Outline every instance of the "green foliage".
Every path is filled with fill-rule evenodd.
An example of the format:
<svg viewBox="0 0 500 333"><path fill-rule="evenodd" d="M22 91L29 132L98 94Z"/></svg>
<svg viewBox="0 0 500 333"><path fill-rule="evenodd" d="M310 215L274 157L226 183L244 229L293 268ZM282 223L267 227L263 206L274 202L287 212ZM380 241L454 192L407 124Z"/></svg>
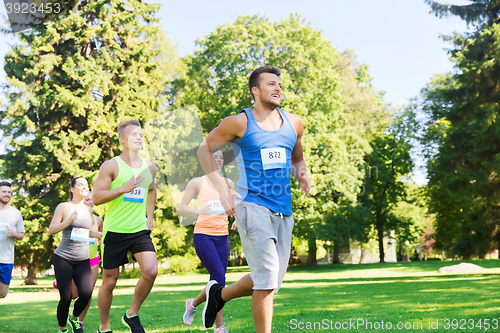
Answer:
<svg viewBox="0 0 500 333"><path fill-rule="evenodd" d="M197 256L189 253L179 256L181 255L175 255L168 258L169 267L169 271L173 273L184 272L194 272L200 263L200 261Z"/></svg>
<svg viewBox="0 0 500 333"><path fill-rule="evenodd" d="M431 0L425 0L425 2L431 6L431 13L433 13L440 18L454 15L458 16L469 24L475 25L479 27L484 24L491 25L495 23L500 23L499 19L500 9L500 2L497 0L469 0L470 4L466 5L459 5L441 4L438 2Z"/></svg>
<svg viewBox="0 0 500 333"><path fill-rule="evenodd" d="M390 236L392 230L397 231L397 241L406 240L413 233L411 229L413 225L412 219L394 214L394 210L400 202L407 200L407 184L403 181L403 177L408 177L413 167L413 162L410 155L412 145L407 132L412 126L414 114L411 109L407 110L394 120L393 124L387 128L386 132L376 135L370 143L373 151L365 156L366 172L364 186L365 193L359 198L362 205L369 213L370 217L368 221L375 229L379 247L380 262L384 262L385 253L383 239Z"/></svg>
<svg viewBox="0 0 500 333"><path fill-rule="evenodd" d="M3 177L12 179L16 190L20 195L16 196L14 204L20 208L27 226L25 239L17 248L16 264L47 268L50 264L55 244L54 240L46 231L56 205L69 199L69 180L75 176L83 176L92 183L102 162L120 153L116 129L117 124L128 118L135 118L144 122L154 117L164 100L165 86L175 73L177 56L171 42L161 31L154 15L161 7L157 4L150 4L137 0L124 1L110 0L80 1L73 10L31 30L19 33L20 44L15 46L6 54L4 67L8 83L5 91L8 98L8 106L0 111L0 117L3 121L0 127L6 137L6 152L2 157Z"/></svg>
<svg viewBox="0 0 500 333"><path fill-rule="evenodd" d="M412 244L420 245L423 242L421 237L429 222L432 221L432 217L428 213L426 198L426 187L413 184L407 184L407 195L405 201L400 201L393 210L394 215L398 218L394 227L398 254L402 256L404 248L403 244L408 241Z"/></svg>
<svg viewBox="0 0 500 333"><path fill-rule="evenodd" d="M499 248L500 235L498 231L500 212L498 207L500 184L498 173L500 169L500 129L498 119L500 92L498 81L500 73L500 25L489 22L473 35L466 37L457 35L451 38L456 47L451 53L456 68L455 74L439 75L423 90L420 105L427 117L421 140L426 149L430 182L428 191L430 212L436 214L436 247L447 251L452 256L457 255L467 258L474 256L483 257L494 248ZM485 2L489 6L498 6L498 2ZM490 12L486 11L478 14L484 16Z"/></svg>
<svg viewBox="0 0 500 333"><path fill-rule="evenodd" d="M303 143L305 160L308 166L308 173L312 183L311 194L305 198L295 182L292 190L295 218L297 222L296 236L313 241L318 238L327 236L321 225L325 224L331 228L343 215L330 216L341 207L355 203L357 194L362 183L363 173L360 169L364 155L369 149L368 138L382 128L387 115L383 104L371 88L367 65L358 65L351 51L342 54L333 48L330 42L322 38L321 32L304 23L296 14L275 23L263 16L239 16L235 23L217 27L216 31L196 42L200 49L184 59L186 72L175 82L172 100L175 107L194 105L200 110L200 122L206 134L216 127L222 118L239 113L241 109L253 106L248 87L248 77L253 70L262 65L274 65L281 68L284 100L281 108L302 117L304 127ZM337 238L337 234L329 232L328 237ZM349 224L350 219L344 219L342 223Z"/></svg>

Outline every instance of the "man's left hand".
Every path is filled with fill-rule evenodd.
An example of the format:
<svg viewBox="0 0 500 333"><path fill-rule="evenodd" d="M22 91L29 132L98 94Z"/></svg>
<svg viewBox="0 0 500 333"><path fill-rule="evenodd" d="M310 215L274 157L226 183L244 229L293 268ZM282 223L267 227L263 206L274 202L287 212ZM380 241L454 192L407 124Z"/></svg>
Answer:
<svg viewBox="0 0 500 333"><path fill-rule="evenodd" d="M153 219L151 218L147 218L147 228L150 230L154 229L153 228Z"/></svg>
<svg viewBox="0 0 500 333"><path fill-rule="evenodd" d="M311 183L306 174L305 170L301 170L303 171L300 171L298 178L299 187L303 190L306 196L309 194Z"/></svg>

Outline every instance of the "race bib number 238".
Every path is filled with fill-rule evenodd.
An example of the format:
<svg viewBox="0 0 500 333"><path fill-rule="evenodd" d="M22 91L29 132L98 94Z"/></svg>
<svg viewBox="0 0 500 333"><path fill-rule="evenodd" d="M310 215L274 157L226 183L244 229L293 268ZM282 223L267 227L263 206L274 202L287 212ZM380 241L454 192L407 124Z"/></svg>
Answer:
<svg viewBox="0 0 500 333"><path fill-rule="evenodd" d="M124 195L124 201L128 202L141 203L144 201L144 197L146 192L146 189L143 187L138 187L131 191L132 192L126 193Z"/></svg>

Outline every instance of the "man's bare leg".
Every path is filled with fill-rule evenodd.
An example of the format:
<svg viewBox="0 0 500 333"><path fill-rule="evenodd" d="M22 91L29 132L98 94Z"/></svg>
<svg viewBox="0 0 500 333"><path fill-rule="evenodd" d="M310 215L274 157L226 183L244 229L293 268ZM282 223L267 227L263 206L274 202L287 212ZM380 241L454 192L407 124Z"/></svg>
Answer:
<svg viewBox="0 0 500 333"><path fill-rule="evenodd" d="M227 302L232 299L252 295L252 311L254 319L255 328L257 333L266 333L271 332L273 311L273 301L274 289L268 290L253 290L253 282L249 273L238 281L223 289L221 293L222 299Z"/></svg>
<svg viewBox="0 0 500 333"><path fill-rule="evenodd" d="M243 297L252 295L254 290L253 289L253 282L249 274L247 274L238 281L222 289L221 295L222 299L226 302L235 298Z"/></svg>
<svg viewBox="0 0 500 333"><path fill-rule="evenodd" d="M0 282L0 299L3 298L5 298L7 296L9 288L9 285L6 285Z"/></svg>
<svg viewBox="0 0 500 333"><path fill-rule="evenodd" d="M257 333L270 333L272 328L273 307L273 303L274 289L269 290L254 290L251 304L255 327Z"/></svg>
<svg viewBox="0 0 500 333"><path fill-rule="evenodd" d="M113 296L113 290L116 284L119 274L119 267L114 269L103 269L103 279L101 287L98 294L98 304L99 312L101 323L101 331L105 331L110 330L109 313L112 302Z"/></svg>
<svg viewBox="0 0 500 333"><path fill-rule="evenodd" d="M157 257L155 252L147 251L149 252L145 252L135 253L134 256L139 264L141 271L141 277L137 283L135 288L134 297L131 305L127 313L129 317L135 316L138 312L144 301L149 294L154 284L158 271L157 261Z"/></svg>

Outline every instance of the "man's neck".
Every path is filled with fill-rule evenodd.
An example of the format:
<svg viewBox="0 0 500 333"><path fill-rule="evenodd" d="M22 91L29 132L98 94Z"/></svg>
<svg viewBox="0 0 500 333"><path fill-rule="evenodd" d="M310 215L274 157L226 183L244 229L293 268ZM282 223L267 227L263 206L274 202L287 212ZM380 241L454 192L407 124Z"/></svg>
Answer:
<svg viewBox="0 0 500 333"><path fill-rule="evenodd" d="M124 148L124 149L121 155L120 154L120 158L126 162L133 163L133 162L142 161L142 160L139 154L139 151L134 151Z"/></svg>
<svg viewBox="0 0 500 333"><path fill-rule="evenodd" d="M9 204L5 204L0 202L0 210L7 210L11 207L10 206Z"/></svg>
<svg viewBox="0 0 500 333"><path fill-rule="evenodd" d="M277 108L271 109L266 107L259 103L260 104L256 104L253 110L252 110L256 116L257 114L258 121L263 121L267 119L269 117L277 117L275 116L279 114L279 112Z"/></svg>

